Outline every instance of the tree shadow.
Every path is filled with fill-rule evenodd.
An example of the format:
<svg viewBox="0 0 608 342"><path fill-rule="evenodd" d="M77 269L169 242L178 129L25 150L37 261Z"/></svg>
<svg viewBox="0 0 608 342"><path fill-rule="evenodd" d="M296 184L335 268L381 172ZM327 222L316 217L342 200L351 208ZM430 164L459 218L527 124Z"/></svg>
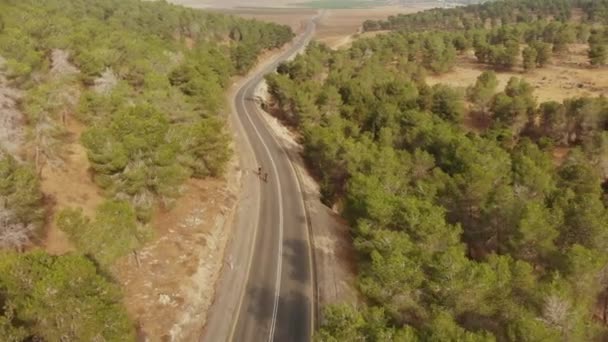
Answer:
<svg viewBox="0 0 608 342"><path fill-rule="evenodd" d="M248 313L255 317L256 321L261 324L267 321L269 322L272 317L273 312L274 298L274 291L267 287L257 286L259 287L254 287L247 290L247 295L249 299L248 303L247 312Z"/></svg>
<svg viewBox="0 0 608 342"><path fill-rule="evenodd" d="M287 262L290 278L299 283L306 283L310 282L310 265L309 261L310 259L308 246L304 240L291 239L284 241L284 257Z"/></svg>
<svg viewBox="0 0 608 342"><path fill-rule="evenodd" d="M310 299L299 292L291 291L288 295L280 297L274 341L304 342L309 340L310 330Z"/></svg>
<svg viewBox="0 0 608 342"><path fill-rule="evenodd" d="M308 341L310 333L310 299L303 294L295 291L290 291L287 295L283 294L279 297L278 308L275 325L274 341ZM270 329L274 306L274 290L267 287L257 287L248 290L249 302L247 309L247 313L253 316L260 329L264 330L261 335L268 334Z"/></svg>

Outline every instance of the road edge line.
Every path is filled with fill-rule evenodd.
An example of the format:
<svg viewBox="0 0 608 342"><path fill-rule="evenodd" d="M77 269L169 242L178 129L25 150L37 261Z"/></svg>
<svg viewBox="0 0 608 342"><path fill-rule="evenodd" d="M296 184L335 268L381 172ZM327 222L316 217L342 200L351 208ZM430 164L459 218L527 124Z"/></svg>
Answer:
<svg viewBox="0 0 608 342"><path fill-rule="evenodd" d="M259 219L261 204L261 197L262 195L261 190L258 190L258 199L255 204L257 208L256 213L255 226L252 241L251 241L247 267L245 275L245 280L242 286L239 301L235 309L234 314L235 316L229 332L228 341L233 341L234 335L240 314L246 291L249 277L253 262L253 258L256 248L257 235L259 230ZM242 122L238 116L238 112L236 109L236 100L240 91L246 87L250 80L247 80L244 84L237 92L232 102L234 106L233 113L235 113L239 128L244 136L250 150L251 150L254 161L259 164L252 147L251 142L246 132Z"/></svg>

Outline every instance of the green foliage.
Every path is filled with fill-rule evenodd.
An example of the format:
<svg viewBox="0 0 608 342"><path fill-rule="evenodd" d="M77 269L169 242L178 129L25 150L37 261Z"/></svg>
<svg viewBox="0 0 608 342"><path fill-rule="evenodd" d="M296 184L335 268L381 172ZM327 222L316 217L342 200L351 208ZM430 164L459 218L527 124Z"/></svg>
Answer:
<svg viewBox="0 0 608 342"><path fill-rule="evenodd" d="M445 312L439 312L427 328L427 332L424 337L424 341L435 342L446 341L457 342L455 341L476 342L491 342L495 341L495 338L487 332L474 333L464 330L454 322L450 314Z"/></svg>
<svg viewBox="0 0 608 342"><path fill-rule="evenodd" d="M493 98L498 86L498 81L496 75L493 71L484 71L477 79L475 85L469 88L467 92L469 100L475 104L477 109L483 112L486 111L488 106Z"/></svg>
<svg viewBox="0 0 608 342"><path fill-rule="evenodd" d="M82 141L88 152L97 183L112 193L119 193L123 192L130 196L136 196L145 194L149 192L163 196L174 196L180 183L189 176L189 170L179 164L177 159L180 152L179 140L175 142L168 118L151 106L142 105L120 109L110 116L108 121L95 126L83 134Z"/></svg>
<svg viewBox="0 0 608 342"><path fill-rule="evenodd" d="M189 177L221 177L231 156L230 141L223 115L224 94L232 76L248 72L262 51L280 47L294 37L289 27L172 5L164 1L114 0L25 0L0 2L0 64L12 87L17 87L28 140L22 158L35 153L33 167L0 153L0 248L22 250L38 240L37 231L44 221L43 200L38 181L45 164L59 165L66 154L66 126L73 115L87 126L80 140L86 148L93 177L110 198L98 207L94 219L88 219L77 209L65 209L59 212L56 222L85 257L74 255L52 257L40 252L0 255L0 341L127 341L135 339L133 327L122 307L118 288L98 273L97 266L107 269L118 259L140 247L151 232L141 223L148 221L157 200L168 206L179 194L183 183Z"/></svg>
<svg viewBox="0 0 608 342"><path fill-rule="evenodd" d="M20 164L13 158L0 152L0 249L22 250L36 240L44 219L43 196L39 188L39 181L32 167Z"/></svg>
<svg viewBox="0 0 608 342"><path fill-rule="evenodd" d="M461 91L445 85L428 86L424 80L424 73L449 71L450 59L443 59L443 51L464 51L473 45L479 60L499 68L512 68L521 54L528 69L545 66L554 50L561 54L574 40L584 41L589 24L566 24L571 2L567 0L533 1L517 0L449 10L436 10L391 18L386 22L366 22L364 26L371 29L403 25L404 30L355 41L350 49L331 52L317 44L267 77L269 89L283 118L301 132L305 158L320 182L323 199L329 205L337 205L350 224L358 257L358 288L366 303L362 307L328 306L316 337L320 341L506 341L599 340L606 331L593 317L605 287L602 272L608 262L602 254L608 246L605 174L608 146L605 140L608 103L604 98L578 98L537 104L531 84L513 77L501 92L495 72L483 72L466 94L472 106L464 105ZM487 129L464 127L461 123L473 113L489 121ZM554 145L573 149L565 162L553 156ZM584 0L575 5L587 11L591 4Z"/></svg>
<svg viewBox="0 0 608 342"><path fill-rule="evenodd" d="M433 87L433 91L431 111L445 120L455 122L457 123L461 121L464 114L463 96L459 91L443 85L437 85Z"/></svg>
<svg viewBox="0 0 608 342"><path fill-rule="evenodd" d="M394 30L411 37L424 32L453 32L452 45L460 52L465 52L473 45L478 62L491 65L496 70L513 68L520 53L519 45L526 43L528 48L524 49L523 67L527 70L546 65L553 53L566 53L569 45L577 42L585 44L589 38L591 44L590 59L593 65L603 65L601 56L606 42L603 25L608 22L605 1L596 2L589 0L551 0L547 1L525 0L503 2L488 2L482 5L472 5L449 10L443 9L433 9L412 14L392 16L385 21L368 20L362 25L365 31L382 30ZM581 19L569 22L571 14L577 11L583 14ZM441 61L440 49L434 48L435 56L426 56ZM434 72L445 72L440 68L436 68Z"/></svg>
<svg viewBox="0 0 608 342"><path fill-rule="evenodd" d="M376 308L371 308L362 310L346 305L333 305L325 308L323 315L324 323L320 330L314 336L314 341L325 342L354 341L381 341L412 342L419 341L415 331L409 327L398 329L391 327L386 327L389 323L382 309Z"/></svg>
<svg viewBox="0 0 608 342"><path fill-rule="evenodd" d="M31 252L24 254L4 253L0 259L0 296L4 303L4 309L0 311L0 334L4 341L22 341L27 336L48 341L73 340L87 341L101 339L108 341L123 341L134 340L135 336L133 327L121 305L121 296L117 286L108 282L106 278L97 273L96 267L90 260L78 255L51 256L42 252Z"/></svg>
<svg viewBox="0 0 608 342"><path fill-rule="evenodd" d="M35 145L37 172L48 160L61 160L66 118L72 111L89 126L82 136L96 181L109 195L128 199L136 207L139 220L148 220L154 201L159 197L166 205L179 195L181 186L188 177L221 176L230 157L229 140L220 114L224 104L223 93L232 75L247 72L261 51L282 46L294 36L288 27L185 8L162 2L78 0L51 0L43 3L27 0L2 5L3 30L0 34L0 55L7 60L6 69L19 86L27 89L23 104ZM80 72L68 77L48 74L51 55L57 49L69 52L69 60Z"/></svg>
<svg viewBox="0 0 608 342"><path fill-rule="evenodd" d="M550 61L551 55L551 46L549 43L541 42L536 42L531 45L534 49L536 52L536 63L539 67L543 67L544 66Z"/></svg>
<svg viewBox="0 0 608 342"><path fill-rule="evenodd" d="M536 107L536 102L533 96L533 87L523 79L512 77L505 88L504 92L497 95L494 100L491 106L491 110L497 122L509 126L520 126L527 121L528 117L533 113Z"/></svg>
<svg viewBox="0 0 608 342"><path fill-rule="evenodd" d="M531 47L526 47L522 52L524 70L529 71L534 70L537 66L538 54L536 49Z"/></svg>
<svg viewBox="0 0 608 342"><path fill-rule="evenodd" d="M84 253L93 257L96 261L105 266L109 265L118 258L136 249L146 238L147 233L138 227L136 213L128 203L123 201L106 201L97 208L95 218L92 222L78 209L65 209L58 214L57 221L58 227L67 233L73 243Z"/></svg>
<svg viewBox="0 0 608 342"><path fill-rule="evenodd" d="M230 144L230 137L225 131L223 122L214 118L208 118L201 121L195 125L189 126L184 133L186 136L187 145L182 147L190 154L190 167L195 177L203 177L210 176L217 177L222 175L231 155Z"/></svg>
<svg viewBox="0 0 608 342"><path fill-rule="evenodd" d="M456 52L452 42L447 42L440 36L431 35L426 37L423 43L423 61L425 61L425 67L431 71L438 73L443 73L450 70L455 58Z"/></svg>
<svg viewBox="0 0 608 342"><path fill-rule="evenodd" d="M590 45L588 55L591 65L596 66L602 66L606 64L608 57L608 49L606 45L607 44L595 43Z"/></svg>

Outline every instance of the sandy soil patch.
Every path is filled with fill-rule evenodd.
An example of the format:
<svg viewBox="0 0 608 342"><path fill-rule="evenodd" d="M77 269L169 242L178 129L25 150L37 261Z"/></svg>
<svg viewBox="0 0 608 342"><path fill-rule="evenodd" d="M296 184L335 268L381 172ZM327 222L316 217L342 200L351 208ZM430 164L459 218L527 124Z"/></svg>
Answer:
<svg viewBox="0 0 608 342"><path fill-rule="evenodd" d="M57 228L54 218L57 211L69 207L80 207L86 215L93 217L95 209L103 200L101 190L94 184L89 169L90 165L88 161L86 150L80 143L80 136L85 129L83 125L68 117L66 124L67 140L64 146L65 153L61 164L44 166L41 173L41 189L48 201L50 218L42 244L47 252L54 254L62 254L74 250L66 234Z"/></svg>
<svg viewBox="0 0 608 342"><path fill-rule="evenodd" d="M124 257L114 266L114 273L124 292L127 309L138 325L140 336L152 341L193 341L198 339L215 292L214 288L221 268L226 244L229 237L232 214L236 201L236 194L240 180L240 174L233 160L228 181L215 179L188 181L185 192L170 211L158 210L155 214L151 223L155 233L154 240L141 249L137 254Z"/></svg>
<svg viewBox="0 0 608 342"><path fill-rule="evenodd" d="M348 47L354 35L361 33L361 27L364 21L385 19L391 15L412 13L433 7L428 4L409 4L406 6L387 6L365 9L335 9L327 10L319 23L315 37L319 41L324 43L333 48L341 48Z"/></svg>
<svg viewBox="0 0 608 342"><path fill-rule="evenodd" d="M570 53L553 58L552 64L536 70L530 73L525 73L519 68L506 72L497 72L497 77L500 83L498 89L503 89L511 77L520 77L525 79L535 87L535 94L539 102L551 101L551 100L560 102L568 98L583 96L591 96L608 95L608 68L589 68L586 54L587 46L580 44L570 46ZM471 51L465 56L460 56L454 71L440 75L427 77L427 82L432 85L442 83L457 87L467 87L475 83L476 79L487 67L477 62Z"/></svg>

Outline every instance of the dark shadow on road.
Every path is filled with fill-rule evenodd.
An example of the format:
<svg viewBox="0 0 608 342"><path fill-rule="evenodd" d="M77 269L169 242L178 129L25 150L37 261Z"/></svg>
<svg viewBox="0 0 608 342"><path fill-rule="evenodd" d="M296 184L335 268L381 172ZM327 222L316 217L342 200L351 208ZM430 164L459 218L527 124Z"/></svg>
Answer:
<svg viewBox="0 0 608 342"><path fill-rule="evenodd" d="M291 292L286 296L281 296L279 303L279 308L277 318L277 322L274 339L275 342L305 342L309 341L310 320L310 305L309 298L298 292Z"/></svg>
<svg viewBox="0 0 608 342"><path fill-rule="evenodd" d="M284 259L287 264L283 266L286 267L289 272L289 277L297 282L304 284L310 282L309 255L308 257L309 252L307 243L303 240L294 240L292 239L284 241Z"/></svg>
<svg viewBox="0 0 608 342"><path fill-rule="evenodd" d="M248 303L247 308L247 312L258 321L260 327L266 327L269 323L272 316L273 311L274 299L274 291L268 288L264 287L256 287L248 289L247 293Z"/></svg>
<svg viewBox="0 0 608 342"><path fill-rule="evenodd" d="M279 299L275 328L275 336L274 341L279 342L285 341L290 342L308 341L308 337L310 325L310 301L303 293L292 291L286 295L282 295ZM274 300L274 291L267 288L257 287L248 291L248 298L251 298L247 307L248 314L256 319L259 329L263 329L258 336L263 336L268 334L270 328L273 310Z"/></svg>

